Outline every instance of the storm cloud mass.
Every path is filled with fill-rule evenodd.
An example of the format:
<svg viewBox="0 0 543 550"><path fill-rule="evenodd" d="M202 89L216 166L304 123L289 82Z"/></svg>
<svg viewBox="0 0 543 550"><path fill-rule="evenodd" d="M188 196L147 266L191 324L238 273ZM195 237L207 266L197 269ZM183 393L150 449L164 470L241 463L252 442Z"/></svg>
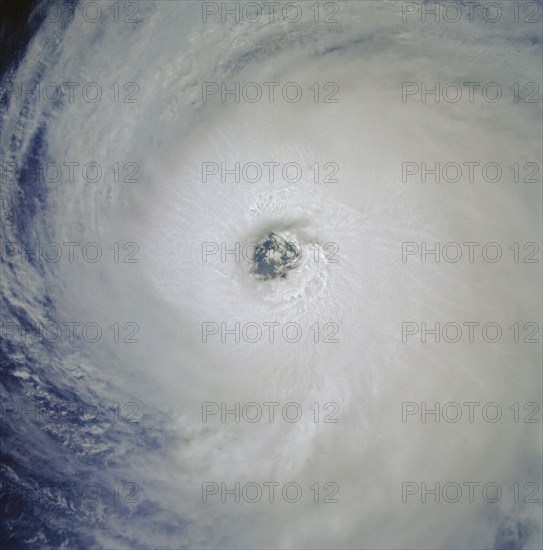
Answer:
<svg viewBox="0 0 543 550"><path fill-rule="evenodd" d="M432 3L384 1L278 3L271 18L269 2L123 2L37 3L27 21L41 23L4 76L1 89L2 277L2 534L15 547L128 548L542 548L541 467L541 267L542 35L540 2L495 2L485 11L452 1L436 22ZM273 258L275 276L255 277L256 248L273 233L296 248Z"/></svg>

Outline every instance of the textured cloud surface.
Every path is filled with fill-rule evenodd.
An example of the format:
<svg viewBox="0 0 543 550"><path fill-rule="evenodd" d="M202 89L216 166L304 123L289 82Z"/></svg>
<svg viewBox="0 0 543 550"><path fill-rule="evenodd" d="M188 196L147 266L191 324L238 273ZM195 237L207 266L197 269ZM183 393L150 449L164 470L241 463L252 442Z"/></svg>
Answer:
<svg viewBox="0 0 543 550"><path fill-rule="evenodd" d="M316 22L315 3L301 2L300 21L259 19L221 22L222 2L136 2L133 16L103 2L103 15L51 11L10 80L2 102L3 219L3 402L76 409L69 417L25 418L4 414L3 475L18 498L4 528L13 541L60 546L204 548L541 548L541 413L536 409L533 423L522 421L541 400L541 344L522 341L541 320L541 263L525 263L526 243L541 243L541 178L524 182L526 163L541 163L541 4L534 3L539 23L516 21L513 3L502 2L503 16L497 23L463 13L460 22L423 20L418 2L340 2L337 14L323 2ZM274 230L298 242L304 260L286 278L261 281L251 275L248 262L220 253L259 239ZM103 331L102 338L21 339L21 326L95 322ZM220 403L236 404L279 402L274 421L220 420ZM32 179L5 168L33 163L78 163L73 177ZM211 173L224 166L276 163L275 177L252 178ZM421 243L437 243L460 243L464 256L457 262L420 256ZM34 251L36 242L62 244L63 257L57 262L12 253L17 244ZM28 96L20 87L80 82L56 101ZM463 417L457 422L421 417L422 402L433 409L435 404L458 403ZM460 324L463 338L454 343L455 324L439 343L420 335L421 323ZM419 175L421 162L463 165L460 179ZM92 263L77 251L69 262L67 243L99 243L104 258ZM504 177L492 183L461 163L499 163ZM254 486L239 499L221 492L221 482L234 489L236 481L265 489L261 501L252 503ZM101 487L101 498L66 496L66 483ZM137 403L136 423L116 421L115 402L127 416L126 403ZM297 403L303 413L298 422L287 422L281 413L288 402ZM484 244L499 243L504 256L494 263L482 256ZM447 98L463 92L456 102L420 92L450 83ZM289 501L281 491L291 481L304 490L298 503ZM99 402L109 411L89 421L80 408ZM83 177L80 167L92 161L104 169L101 178ZM481 327L489 322L502 328L501 339L482 338ZM302 168L300 179L282 170L290 162ZM218 403L219 413L209 404L207 422L202 422L202 403ZM299 340L283 329L290 324L303 330ZM492 423L495 411L487 402L500 405L504 418ZM269 503L267 483L277 483L275 501ZM122 341L136 325L138 343ZM535 102L525 101L531 83L536 83ZM440 501L422 489L439 485ZM495 89L484 84L497 83L504 97L494 102ZM239 103L220 89L240 90ZM102 98L93 102L96 87L83 86L99 82ZM513 164L519 162L520 183L513 182ZM269 82L277 82L274 101L269 101ZM467 243L480 243L469 262ZM470 422L466 403L479 403ZM220 324L233 331L240 322L240 342ZM478 83L471 101L466 83ZM137 179L122 181L136 165ZM138 263L122 262L133 252Z"/></svg>

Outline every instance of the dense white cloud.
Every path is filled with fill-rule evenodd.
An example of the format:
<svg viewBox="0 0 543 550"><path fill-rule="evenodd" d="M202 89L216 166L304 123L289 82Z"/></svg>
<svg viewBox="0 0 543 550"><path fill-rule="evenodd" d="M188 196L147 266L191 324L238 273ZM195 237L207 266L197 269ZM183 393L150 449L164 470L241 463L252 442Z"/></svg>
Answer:
<svg viewBox="0 0 543 550"><path fill-rule="evenodd" d="M402 20L402 2L339 2L338 24L314 23L306 10L300 22L223 23L214 15L204 24L199 2L138 2L138 23L122 25L106 15L94 25L77 16L67 25L48 23L32 43L14 81L102 83L104 98L96 103L82 101L79 88L72 103L36 102L21 116L24 101L15 93L6 112L2 148L7 152L12 134L19 140L13 160L22 161L31 148L31 135L44 124L42 162L95 161L104 167L131 161L140 165L139 183L87 182L77 173L74 182L48 183L44 223L27 229L31 239L103 243L132 242L139 244L138 264L71 262L50 263L40 279L27 263L19 267L24 293L10 277L11 301L21 300L31 319L40 319L39 297L44 288L53 301L57 322L92 319L104 327L129 320L140 325L138 345L88 345L81 351L86 384L108 383L134 394L145 410L169 414L168 439L159 452L142 447L124 463L124 477L138 483L146 502L158 503L159 511L105 524L112 531L87 529L107 547L116 545L112 533L121 533L136 545L180 547L488 548L505 544L507 529L522 530L516 543L535 549L541 544L540 504L515 503L509 485L541 482L541 424L513 423L510 404L541 403L541 345L514 344L509 325L541 321L540 264L513 263L509 245L541 240L541 184L512 184L510 164L541 161L540 103L514 102L510 85L541 81L541 25L514 23L505 3L501 22L423 23L418 15ZM202 242L247 243L269 230L284 231L302 245L305 263L284 280L256 281L245 262L220 261L217 254L202 262ZM304 413L301 422L202 422L202 402L299 402ZM221 503L217 495L202 503L202 482L298 482L304 490L300 503L285 502ZM468 181L466 172L458 183L402 179L402 162L498 162L505 171L502 182ZM402 323L498 322L505 332L499 343L466 340L423 344L417 336L402 342ZM483 260L477 248L475 262L402 260L402 242L500 242L505 257L496 264ZM427 422L415 415L402 423L402 402L473 402L501 404L504 421ZM276 181L202 181L202 163L255 163L299 163L304 176L293 184L276 174ZM303 338L292 344L279 335L274 342L221 341L219 334L202 343L202 323L257 323L271 322L302 326ZM276 102L218 101L219 91L202 104L202 82L261 83L279 81ZM479 82L472 103L465 85L458 102L422 100L419 92L402 99L402 83ZM404 483L459 483L465 490L460 502L422 503L419 493L401 502ZM464 482L499 482L504 494L498 503L485 502L478 487L470 504ZM337 402L339 423L314 423L309 405ZM309 165L337 162L339 182L315 184ZM310 484L338 484L338 503L314 503ZM311 252L337 242L339 263L314 262ZM281 87L290 81L300 84L303 99L292 104L281 97ZM485 101L480 89L488 82L500 83L504 96L495 103ZM338 343L324 343L327 322L339 326ZM337 103L323 103L329 81L338 85ZM137 103L112 102L117 82L121 99L136 89ZM313 84L319 82L320 100L315 103ZM314 343L315 324L320 324L319 343Z"/></svg>

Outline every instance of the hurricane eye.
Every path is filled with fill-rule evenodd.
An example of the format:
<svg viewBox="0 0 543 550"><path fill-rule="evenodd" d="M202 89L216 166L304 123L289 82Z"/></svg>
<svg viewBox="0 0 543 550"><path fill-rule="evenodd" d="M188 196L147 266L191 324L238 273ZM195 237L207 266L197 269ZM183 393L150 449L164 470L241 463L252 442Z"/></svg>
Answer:
<svg viewBox="0 0 543 550"><path fill-rule="evenodd" d="M296 267L301 257L301 250L296 240L288 239L280 233L271 232L267 234L257 243L252 260L251 271L255 278L263 280L281 278L286 278L289 271Z"/></svg>

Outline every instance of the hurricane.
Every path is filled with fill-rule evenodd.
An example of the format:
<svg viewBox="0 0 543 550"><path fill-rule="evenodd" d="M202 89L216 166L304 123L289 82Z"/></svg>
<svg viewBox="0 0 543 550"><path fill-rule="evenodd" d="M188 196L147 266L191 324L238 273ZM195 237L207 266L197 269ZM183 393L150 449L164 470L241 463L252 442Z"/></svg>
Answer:
<svg viewBox="0 0 543 550"><path fill-rule="evenodd" d="M541 548L541 409L542 51L541 2L445 2L357 1L319 2L82 1L30 3L23 19L29 33L13 47L0 84L1 160L2 537L9 548Z"/></svg>

